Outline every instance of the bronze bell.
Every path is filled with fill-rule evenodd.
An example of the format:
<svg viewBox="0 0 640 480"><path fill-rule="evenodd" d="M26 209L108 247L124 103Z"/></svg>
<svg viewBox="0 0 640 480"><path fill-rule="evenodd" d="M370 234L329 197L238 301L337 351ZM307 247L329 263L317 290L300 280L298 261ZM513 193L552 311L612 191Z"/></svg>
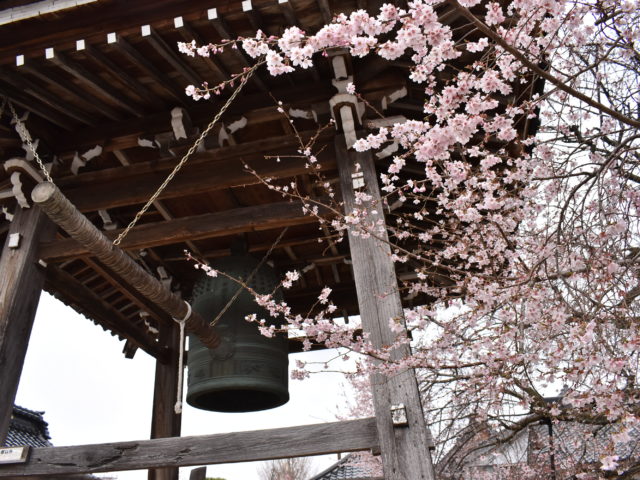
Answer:
<svg viewBox="0 0 640 480"><path fill-rule="evenodd" d="M222 412L244 412L264 410L281 406L289 400L288 385L288 347L286 334L279 333L271 338L261 335L256 324L245 320L246 315L256 313L259 318L275 324L275 319L264 309L259 307L250 293L243 289L221 316L216 326L221 339L220 344L214 349L207 348L193 335L189 336L187 403L196 408ZM220 274L216 277L204 275L195 284L192 297L192 308L208 321L214 320L239 290L239 284ZM244 282L260 263L254 258L246 254L232 256L216 261L212 267ZM280 281L273 269L264 263L247 284L259 294L271 293ZM282 300L279 290L276 295L276 301Z"/></svg>

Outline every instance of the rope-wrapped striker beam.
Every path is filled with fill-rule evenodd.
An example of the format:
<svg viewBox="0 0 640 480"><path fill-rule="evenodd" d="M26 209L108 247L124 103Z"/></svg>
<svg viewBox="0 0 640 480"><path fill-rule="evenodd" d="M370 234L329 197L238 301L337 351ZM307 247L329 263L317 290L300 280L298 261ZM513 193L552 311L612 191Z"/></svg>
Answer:
<svg viewBox="0 0 640 480"><path fill-rule="evenodd" d="M148 273L121 249L116 246L81 213L62 193L53 183L44 182L37 185L32 192L32 199L47 215L55 223L63 229L74 239L86 248L103 263L123 278L140 294L161 308L173 318L182 319L188 315L189 309L185 302L177 295L169 290L158 280ZM219 341L217 334L198 313L192 312L186 321L186 329L197 336L206 346L215 347Z"/></svg>

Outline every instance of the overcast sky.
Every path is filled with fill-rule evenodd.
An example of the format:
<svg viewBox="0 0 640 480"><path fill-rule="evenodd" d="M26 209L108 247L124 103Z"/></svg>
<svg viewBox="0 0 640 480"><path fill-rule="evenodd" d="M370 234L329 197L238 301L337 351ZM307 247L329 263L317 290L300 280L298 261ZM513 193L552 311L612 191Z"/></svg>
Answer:
<svg viewBox="0 0 640 480"><path fill-rule="evenodd" d="M124 343L47 294L42 295L15 404L34 410L43 411L55 446L145 439L149 437L155 360L142 351L138 351L133 360L126 359L122 353ZM264 412L233 414L215 413L194 409L185 404L182 423L182 436L220 433L335 421L344 386L340 374L322 373L302 382L290 381L291 400L284 406ZM212 466L208 468L207 476L219 476L231 480L257 480L257 463ZM290 357L290 365L298 357L308 361L323 361L334 354L330 351L297 354ZM134 472L119 472L108 475L127 480L148 478L145 470ZM314 458L314 471L321 471L336 460L335 455ZM187 479L192 466L181 469L181 479Z"/></svg>

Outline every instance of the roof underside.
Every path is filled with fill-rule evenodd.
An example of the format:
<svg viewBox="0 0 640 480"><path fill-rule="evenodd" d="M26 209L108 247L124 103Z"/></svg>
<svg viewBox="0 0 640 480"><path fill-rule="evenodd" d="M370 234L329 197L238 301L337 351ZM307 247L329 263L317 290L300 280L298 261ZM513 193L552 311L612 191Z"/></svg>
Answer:
<svg viewBox="0 0 640 480"><path fill-rule="evenodd" d="M56 160L52 176L68 198L110 237L128 224L228 97L195 103L184 95L184 86L205 80L214 85L252 63L240 50L230 49L213 59L194 59L177 53L176 41L216 42L241 35L253 35L257 28L275 36L293 22L309 33L317 30L336 13L365 8L374 11L382 2L359 0L254 0L249 11L243 11L242 2L185 0L161 2L146 0L104 0L0 27L0 36L13 39L11 45L0 45L0 93L12 99L20 115L30 111L26 124L46 161ZM217 128L122 243L133 258L188 297L197 272L183 254L186 249L206 261L228 255L234 239L243 234L253 255L262 257L285 227L289 228L269 258L280 272L297 269L303 277L284 297L294 310L306 312L323 287L330 286L341 316L358 313L347 242L334 243L331 232L303 213L300 207L264 186L246 166L286 184L295 179L301 195L322 200L324 182L338 186L334 150L335 128L324 128L315 146L324 148L318 156L323 169L319 175L309 175L303 160L288 157L302 148L291 123L277 111L276 99L292 114L293 125L305 142L330 120L329 100L335 93L329 59L318 55L316 67L273 79L261 69L223 116L224 129ZM101 326L128 341L129 352L139 347L156 356L159 349L154 331L172 323L166 314L132 291L123 280L59 231L55 240L41 246L40 256L48 263L46 289ZM371 56L352 60L349 68L359 92L388 117L422 118L421 87L407 82L407 60L388 62ZM37 180L27 167L38 172L34 162L27 160L0 172L0 205L8 215L0 215L0 236L5 237L17 196L24 195ZM7 112L0 118L0 147L4 160L26 155ZM176 139L170 112L180 106L187 138ZM412 265L397 267L400 280L412 279ZM454 27L464 25L442 5L441 12ZM424 297L405 298L406 304L425 301ZM407 171L425 171L418 164L407 166ZM141 35L141 25L150 25L148 36ZM459 61L466 65L474 59L467 54ZM452 73L446 70L441 73L443 81ZM368 109L364 118L377 118Z"/></svg>

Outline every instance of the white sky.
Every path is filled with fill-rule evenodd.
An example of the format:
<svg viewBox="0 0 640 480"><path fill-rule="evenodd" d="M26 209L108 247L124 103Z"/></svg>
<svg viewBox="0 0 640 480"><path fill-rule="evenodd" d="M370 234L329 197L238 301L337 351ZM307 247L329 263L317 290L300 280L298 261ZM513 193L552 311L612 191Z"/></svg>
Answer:
<svg viewBox="0 0 640 480"><path fill-rule="evenodd" d="M53 443L57 446L132 440L149 438L155 361L140 349L132 360L126 359L121 352L125 344L47 294L42 294L16 400L17 405L34 410L44 411ZM215 413L194 409L185 404L182 421L182 435L198 435L299 425L335 421L339 403L343 403L341 375L334 373L320 373L302 382L290 380L290 401L284 406L263 412L232 414ZM209 466L207 476L222 477L228 480L258 480L257 463ZM294 363L296 357L309 361L324 361L335 354L332 350L290 355L290 364ZM147 478L146 470L132 472L116 472L104 475L129 480L142 480ZM314 472L321 471L337 460L335 455L314 458ZM189 472L193 467L187 467L180 470L181 479L188 479Z"/></svg>

